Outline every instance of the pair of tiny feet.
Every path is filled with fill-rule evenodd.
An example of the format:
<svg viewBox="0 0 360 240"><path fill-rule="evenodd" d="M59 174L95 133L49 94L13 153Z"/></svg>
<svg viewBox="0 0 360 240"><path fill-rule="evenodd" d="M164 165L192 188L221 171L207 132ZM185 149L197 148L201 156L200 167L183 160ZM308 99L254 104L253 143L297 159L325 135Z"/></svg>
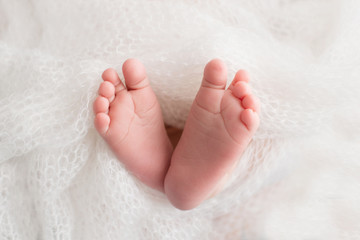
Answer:
<svg viewBox="0 0 360 240"><path fill-rule="evenodd" d="M102 76L103 80L98 91L99 95L93 104L95 115L94 125L97 130L107 143L119 160L125 165L127 169L148 186L165 193L169 200L176 208L184 210L192 209L217 192L233 169L258 127L259 123L259 100L251 93L246 72L240 69L229 86L226 90L227 72L225 64L219 59L212 60L205 67L202 83L193 103L180 140L174 149L167 135L160 106L147 78L144 66L137 59L129 59L123 63L122 69L125 80L125 85L120 79L116 71L110 68L104 71Z"/></svg>

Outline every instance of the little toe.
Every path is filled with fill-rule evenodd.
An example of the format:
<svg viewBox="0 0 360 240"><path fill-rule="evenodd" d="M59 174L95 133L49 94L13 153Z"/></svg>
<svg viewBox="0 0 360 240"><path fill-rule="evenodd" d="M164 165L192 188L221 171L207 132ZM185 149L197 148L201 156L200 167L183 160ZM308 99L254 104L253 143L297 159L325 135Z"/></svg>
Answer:
<svg viewBox="0 0 360 240"><path fill-rule="evenodd" d="M242 104L243 108L247 109L251 109L256 112L260 112L260 103L257 97L251 94L246 96L242 99Z"/></svg>
<svg viewBox="0 0 360 240"><path fill-rule="evenodd" d="M114 85L110 82L109 81L106 81L102 82L99 88L99 95L104 97L108 99L109 99L110 103L113 99L115 94L115 89Z"/></svg>
<svg viewBox="0 0 360 240"><path fill-rule="evenodd" d="M149 81L146 75L145 67L143 65L139 60L135 59L129 59L124 62L123 67L122 67L125 80L126 86L128 90L136 90L144 88L148 86L149 86Z"/></svg>
<svg viewBox="0 0 360 240"><path fill-rule="evenodd" d="M206 66L204 70L204 77L202 82L202 86L217 89L225 89L226 84L227 80L227 70L226 66L221 60L217 59L212 59Z"/></svg>
<svg viewBox="0 0 360 240"><path fill-rule="evenodd" d="M246 82L240 81L239 80L231 89L231 90L234 96L240 99L242 99L246 96L251 94L251 91L249 86Z"/></svg>
<svg viewBox="0 0 360 240"><path fill-rule="evenodd" d="M241 112L240 117L241 120L245 125L250 132L252 132L256 130L258 128L259 124L259 118L258 114L251 109L245 109L245 110Z"/></svg>
<svg viewBox="0 0 360 240"><path fill-rule="evenodd" d="M110 122L110 118L107 114L103 113L97 113L95 117L94 124L96 129L101 135L105 135L109 127Z"/></svg>
<svg viewBox="0 0 360 240"><path fill-rule="evenodd" d="M93 105L93 109L95 114L100 113L107 113L109 108L109 100L107 98L100 96L98 96L94 102Z"/></svg>

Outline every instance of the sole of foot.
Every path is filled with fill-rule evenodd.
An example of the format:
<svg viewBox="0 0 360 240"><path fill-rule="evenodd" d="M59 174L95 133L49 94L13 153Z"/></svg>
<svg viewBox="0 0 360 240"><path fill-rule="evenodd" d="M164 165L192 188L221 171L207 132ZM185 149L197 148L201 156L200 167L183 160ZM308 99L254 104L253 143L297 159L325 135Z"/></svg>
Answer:
<svg viewBox="0 0 360 240"><path fill-rule="evenodd" d="M245 71L238 71L229 87L225 89L227 81L227 72L225 64L220 59L214 59L207 64L204 70L204 75L201 86L193 103L182 135L171 159L171 164L165 179L165 191L171 203L176 207L183 210L191 209L195 207L218 191L223 180L232 170L255 133L259 125L259 117L260 105L259 100L252 94L248 84L249 80Z"/></svg>
<svg viewBox="0 0 360 240"><path fill-rule="evenodd" d="M164 178L168 169L172 151L172 146L167 136L163 120L160 106L148 80L144 67L141 62L135 59L129 59L123 63L122 69L125 80L125 84L122 83L117 73L114 69L106 69L102 75L103 81L100 86L98 91L99 95L94 102L93 107L95 115L94 125L97 130L108 144L118 159L124 164L127 169L147 185L160 191L164 191Z"/></svg>

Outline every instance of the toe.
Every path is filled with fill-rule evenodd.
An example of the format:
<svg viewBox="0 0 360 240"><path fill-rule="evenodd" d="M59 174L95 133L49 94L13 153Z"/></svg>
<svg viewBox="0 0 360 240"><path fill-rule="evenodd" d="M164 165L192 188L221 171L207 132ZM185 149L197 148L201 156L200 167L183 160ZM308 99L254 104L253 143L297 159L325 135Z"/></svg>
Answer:
<svg viewBox="0 0 360 240"><path fill-rule="evenodd" d="M102 77L102 78L104 81L108 81L112 83L112 84L116 86L117 85L122 82L120 80L120 79L117 73L113 68L108 68L110 69L107 69L103 72Z"/></svg>
<svg viewBox="0 0 360 240"><path fill-rule="evenodd" d="M202 82L202 86L204 87L208 87L218 89L225 89L226 84L227 80L227 70L226 66L221 60L217 59L212 59L206 66L204 70L204 77Z"/></svg>
<svg viewBox="0 0 360 240"><path fill-rule="evenodd" d="M214 113L219 113L220 109L221 100L224 94L227 78L227 72L225 64L219 59L214 59L208 63L205 67L203 80L201 86L195 99L196 104L201 108L209 112Z"/></svg>
<svg viewBox="0 0 360 240"><path fill-rule="evenodd" d="M248 83L249 82L249 78L248 73L244 70L239 70L235 75L233 82L234 83L241 81Z"/></svg>
<svg viewBox="0 0 360 240"><path fill-rule="evenodd" d="M96 129L101 135L105 135L109 127L110 122L110 118L107 114L103 113L98 113L95 118L94 123Z"/></svg>
<svg viewBox="0 0 360 240"><path fill-rule="evenodd" d="M105 70L102 75L103 80L112 83L115 87L115 93L119 93L118 92L125 89L125 87L121 81L117 73L113 68L108 68L110 69Z"/></svg>
<svg viewBox="0 0 360 240"><path fill-rule="evenodd" d="M232 92L235 97L242 99L246 96L251 94L251 91L249 86L246 82L240 81L233 85L233 87L231 89Z"/></svg>
<svg viewBox="0 0 360 240"><path fill-rule="evenodd" d="M93 107L94 112L95 114L100 113L107 113L109 108L109 100L107 98L100 96L98 96L94 102Z"/></svg>
<svg viewBox="0 0 360 240"><path fill-rule="evenodd" d="M128 90L136 90L144 88L150 85L147 77L146 74L145 68L141 62L139 60L135 59L129 59L124 62L123 67L122 67L125 80L126 86Z"/></svg>
<svg viewBox="0 0 360 240"><path fill-rule="evenodd" d="M245 109L245 110L241 112L240 118L249 131L253 132L254 131L258 128L259 124L259 118L258 114L251 109Z"/></svg>
<svg viewBox="0 0 360 240"><path fill-rule="evenodd" d="M110 103L113 99L115 94L115 88L113 84L107 81L103 81L105 82L102 82L99 88L99 95L104 97L108 99L109 99Z"/></svg>
<svg viewBox="0 0 360 240"><path fill-rule="evenodd" d="M258 98L253 95L250 94L250 95L245 96L242 101L242 105L244 109L251 109L256 112L260 112L260 103L258 99Z"/></svg>
<svg viewBox="0 0 360 240"><path fill-rule="evenodd" d="M234 79L233 80L229 86L229 89L232 90L234 86L238 84L240 82L244 83L248 83L249 82L249 78L247 72L244 70L239 70L235 75Z"/></svg>

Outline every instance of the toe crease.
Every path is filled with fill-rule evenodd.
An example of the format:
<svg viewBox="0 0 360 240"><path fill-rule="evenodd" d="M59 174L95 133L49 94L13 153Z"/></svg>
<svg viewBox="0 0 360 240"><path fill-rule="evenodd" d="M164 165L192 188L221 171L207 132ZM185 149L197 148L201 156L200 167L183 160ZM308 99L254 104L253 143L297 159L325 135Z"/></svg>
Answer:
<svg viewBox="0 0 360 240"><path fill-rule="evenodd" d="M240 145L242 144L240 143L236 140L228 129L226 125L225 120L222 114L220 114L223 121L224 128L225 128L228 134L234 142ZM246 125L244 126L248 129Z"/></svg>
<svg viewBox="0 0 360 240"><path fill-rule="evenodd" d="M207 112L215 115L220 113L220 111L214 112L211 111L207 109L200 104L199 103L197 100L197 98L194 99L196 100L194 100L197 106Z"/></svg>

